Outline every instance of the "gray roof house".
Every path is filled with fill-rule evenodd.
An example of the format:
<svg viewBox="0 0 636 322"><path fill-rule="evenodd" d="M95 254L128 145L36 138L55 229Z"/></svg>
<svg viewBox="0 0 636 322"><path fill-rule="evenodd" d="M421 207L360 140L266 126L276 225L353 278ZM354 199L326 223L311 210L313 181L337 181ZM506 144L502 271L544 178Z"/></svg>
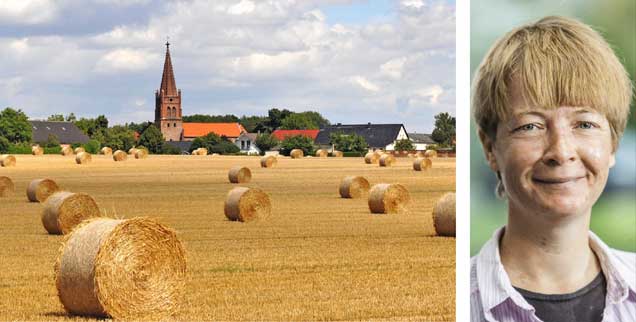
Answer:
<svg viewBox="0 0 636 322"><path fill-rule="evenodd" d="M376 149L393 150L393 147L396 140L409 139L407 132L403 124L373 124L369 123L365 124L357 124L345 125L338 123L338 124L326 127L320 130L315 140L315 143L322 146L329 146L329 138L331 133L356 134L363 137L371 149Z"/></svg>
<svg viewBox="0 0 636 322"><path fill-rule="evenodd" d="M56 136L61 144L86 143L89 141L89 137L80 130L74 123L70 122L44 121L39 121L29 120L32 128L32 142L46 142L51 134Z"/></svg>
<svg viewBox="0 0 636 322"><path fill-rule="evenodd" d="M413 133L408 133L408 135L410 139L415 147L415 150L419 151L423 151L427 149L428 146L434 144L438 144L432 139L431 134Z"/></svg>

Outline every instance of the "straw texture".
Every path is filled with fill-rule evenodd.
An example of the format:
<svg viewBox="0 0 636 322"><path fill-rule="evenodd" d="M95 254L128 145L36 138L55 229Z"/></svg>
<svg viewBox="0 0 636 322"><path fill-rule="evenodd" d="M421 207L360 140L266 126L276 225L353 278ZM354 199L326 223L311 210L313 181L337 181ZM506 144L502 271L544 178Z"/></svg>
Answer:
<svg viewBox="0 0 636 322"><path fill-rule="evenodd" d="M379 159L379 165L382 167L388 167L393 165L396 161L395 157L391 154L383 154Z"/></svg>
<svg viewBox="0 0 636 322"><path fill-rule="evenodd" d="M384 183L380 184L377 184L372 187L369 193L368 205L372 213L397 213L406 212L410 199L410 195L407 189L403 186L399 184L389 184Z"/></svg>
<svg viewBox="0 0 636 322"><path fill-rule="evenodd" d="M145 159L147 157L148 153L149 152L145 149L136 149L135 154L134 152L135 159Z"/></svg>
<svg viewBox="0 0 636 322"><path fill-rule="evenodd" d="M261 167L266 168L270 168L276 166L277 162L277 158L273 156L269 155L271 156L266 156L262 157L260 161Z"/></svg>
<svg viewBox="0 0 636 322"><path fill-rule="evenodd" d="M46 179L38 179L32 180L28 186L27 191L27 197L29 201L34 202L43 202L51 195L61 189L59 187L53 180L44 178Z"/></svg>
<svg viewBox="0 0 636 322"><path fill-rule="evenodd" d="M46 199L41 217L43 225L49 234L68 234L76 226L84 220L100 216L100 212L97 204L93 198L87 194L81 193L75 193L64 191L60 191L53 194Z"/></svg>
<svg viewBox="0 0 636 322"><path fill-rule="evenodd" d="M192 153L192 155L206 155L208 154L208 150L205 148L199 148L195 150Z"/></svg>
<svg viewBox="0 0 636 322"><path fill-rule="evenodd" d="M328 151L324 149L318 149L315 154L316 157L327 157L328 155Z"/></svg>
<svg viewBox="0 0 636 322"><path fill-rule="evenodd" d="M238 187L231 190L227 195L224 207L225 216L230 220L235 221L247 222L258 219L265 219L271 215L271 203L268 195L260 189L242 187Z"/></svg>
<svg viewBox="0 0 636 322"><path fill-rule="evenodd" d="M133 147L134 148L130 148L128 151L128 154L131 155L133 155L134 156L138 149Z"/></svg>
<svg viewBox="0 0 636 322"><path fill-rule="evenodd" d="M32 154L36 156L43 155L44 153L44 149L39 146L33 146L32 149Z"/></svg>
<svg viewBox="0 0 636 322"><path fill-rule="evenodd" d="M424 153L424 157L431 158L437 157L437 151L435 150L426 150Z"/></svg>
<svg viewBox="0 0 636 322"><path fill-rule="evenodd" d="M60 154L64 156L68 156L73 154L73 151L71 147L67 146L63 146Z"/></svg>
<svg viewBox="0 0 636 322"><path fill-rule="evenodd" d="M301 158L305 155L304 154L303 150L299 149L292 149L290 153L291 158L295 159L297 158Z"/></svg>
<svg viewBox="0 0 636 322"><path fill-rule="evenodd" d="M456 197L455 193L445 193L437 202L434 208L432 216L433 216L433 221L436 233L441 236L456 236Z"/></svg>
<svg viewBox="0 0 636 322"><path fill-rule="evenodd" d="M91 162L92 161L92 157L90 153L86 152L80 152L76 155L75 160L77 164L86 164Z"/></svg>
<svg viewBox="0 0 636 322"><path fill-rule="evenodd" d="M66 236L55 267L56 283L59 298L67 312L74 314L108 317L127 320L165 319L177 312L182 301L186 272L185 252L174 231L151 219L143 218L120 220L99 218L86 221Z"/></svg>
<svg viewBox="0 0 636 322"><path fill-rule="evenodd" d="M0 197L4 197L7 196L15 191L15 186L12 180L8 177L4 176L0 176Z"/></svg>
<svg viewBox="0 0 636 322"><path fill-rule="evenodd" d="M377 164L379 160L379 156L377 153L373 152L370 152L365 155L365 163L368 164Z"/></svg>
<svg viewBox="0 0 636 322"><path fill-rule="evenodd" d="M104 155L108 155L106 156L112 155L113 152L111 148L109 147L103 147L100 151L101 154Z"/></svg>
<svg viewBox="0 0 636 322"><path fill-rule="evenodd" d="M127 155L124 151L120 150L118 150L113 153L113 160L116 161L124 161L127 159Z"/></svg>
<svg viewBox="0 0 636 322"><path fill-rule="evenodd" d="M80 152L85 152L85 149L82 147L77 147L74 149L74 153L77 154L82 153Z"/></svg>
<svg viewBox="0 0 636 322"><path fill-rule="evenodd" d="M341 151L335 150L332 152L332 156L335 157L343 157L343 152Z"/></svg>
<svg viewBox="0 0 636 322"><path fill-rule="evenodd" d="M342 198L359 198L369 193L370 185L367 179L361 176L346 176L341 182L339 188L339 193Z"/></svg>
<svg viewBox="0 0 636 322"><path fill-rule="evenodd" d="M416 171L424 171L430 169L432 166L432 161L428 158L419 158L419 157L414 160L413 165L413 169Z"/></svg>
<svg viewBox="0 0 636 322"><path fill-rule="evenodd" d="M249 168L240 166L234 166L229 170L228 174L228 178L231 183L246 183L250 181L251 179L251 172Z"/></svg>
<svg viewBox="0 0 636 322"><path fill-rule="evenodd" d="M8 167L15 166L16 164L16 160L15 156L7 154L0 156L0 165L3 167Z"/></svg>

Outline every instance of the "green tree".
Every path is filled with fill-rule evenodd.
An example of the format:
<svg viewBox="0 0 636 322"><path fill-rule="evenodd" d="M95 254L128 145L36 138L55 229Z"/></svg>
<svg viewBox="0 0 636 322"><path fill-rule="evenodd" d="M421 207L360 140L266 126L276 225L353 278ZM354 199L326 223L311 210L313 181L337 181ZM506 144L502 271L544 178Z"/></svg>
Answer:
<svg viewBox="0 0 636 322"><path fill-rule="evenodd" d="M336 150L347 152L353 152L362 153L368 151L368 145L363 137L354 133L350 134L346 134L341 132L335 132L330 134L330 144L332 144Z"/></svg>
<svg viewBox="0 0 636 322"><path fill-rule="evenodd" d="M178 147L171 145L166 141L163 141L161 147L161 154L165 154L176 155L181 154L181 150Z"/></svg>
<svg viewBox="0 0 636 322"><path fill-rule="evenodd" d="M0 154L8 153L11 143L10 144L9 140L4 137L0 136Z"/></svg>
<svg viewBox="0 0 636 322"><path fill-rule="evenodd" d="M66 121L69 122L73 122L77 121L77 119L74 113L71 112L68 116L67 114Z"/></svg>
<svg viewBox="0 0 636 322"><path fill-rule="evenodd" d="M212 146L216 145L220 143L222 139L216 134L212 132L211 132L203 136L199 137L198 137L193 140L189 150L189 152L191 152L199 148L205 148L209 151L211 150Z"/></svg>
<svg viewBox="0 0 636 322"><path fill-rule="evenodd" d="M296 113L302 115L308 119L319 128L323 128L330 125L330 121L323 117L319 112L311 111L304 111L306 112Z"/></svg>
<svg viewBox="0 0 636 322"><path fill-rule="evenodd" d="M454 146L452 142L455 137L456 131L456 119L447 113L440 113L435 116L435 128L431 135L432 139L438 143L442 147L449 147Z"/></svg>
<svg viewBox="0 0 636 322"><path fill-rule="evenodd" d="M284 119L281 124L280 129L293 130L299 130L316 129L320 128L309 118L302 114L291 114Z"/></svg>
<svg viewBox="0 0 636 322"><path fill-rule="evenodd" d="M233 114L219 115L212 115L194 114L196 115L183 116L182 118L183 122L188 122L209 123L228 123L239 122L239 118Z"/></svg>
<svg viewBox="0 0 636 322"><path fill-rule="evenodd" d="M47 121L65 121L63 114L53 114L47 118Z"/></svg>
<svg viewBox="0 0 636 322"><path fill-rule="evenodd" d="M105 139L102 145L110 147L114 150L118 150L117 149L126 151L131 148L135 145L135 140L134 131L133 131L125 126L121 126L117 125L107 129L105 132Z"/></svg>
<svg viewBox="0 0 636 322"><path fill-rule="evenodd" d="M124 126L133 131L138 132L136 133L141 133L149 126L155 123L148 121L147 121L140 123L136 123L132 122L130 123L126 123Z"/></svg>
<svg viewBox="0 0 636 322"><path fill-rule="evenodd" d="M165 141L163 135L159 129L155 126L151 124L151 125L146 128L141 134L139 138L138 144L142 145L148 149L152 153L159 154L162 150L162 146Z"/></svg>
<svg viewBox="0 0 636 322"><path fill-rule="evenodd" d="M297 135L295 136L290 136L286 137L280 144L281 148L280 153L284 155L288 156L293 149L302 149L305 155L313 155L315 150L314 143L313 139L309 137L302 135Z"/></svg>
<svg viewBox="0 0 636 322"><path fill-rule="evenodd" d="M49 134L46 141L44 142L38 142L40 145L41 146L50 148L60 146L60 142L57 136L56 135L51 133L52 134Z"/></svg>
<svg viewBox="0 0 636 322"><path fill-rule="evenodd" d="M267 124L270 132L277 129L281 126L283 120L288 116L292 114L293 114L293 112L286 109L280 110L276 108L275 108L268 110L268 115L269 123Z"/></svg>
<svg viewBox="0 0 636 322"><path fill-rule="evenodd" d="M255 142L256 146L260 149L261 153L261 155L265 155L265 151L271 150L271 149L279 144L279 140L277 138L270 134L261 134L259 135L258 135Z"/></svg>
<svg viewBox="0 0 636 322"><path fill-rule="evenodd" d="M396 151L410 151L415 149L415 148L411 140L407 139L401 139L403 140L398 140L395 142L395 146L394 146Z"/></svg>
<svg viewBox="0 0 636 322"><path fill-rule="evenodd" d="M271 132L268 127L268 123L269 121L268 117L264 116L242 116L239 122L246 130L246 131L250 133L259 132Z"/></svg>
<svg viewBox="0 0 636 322"><path fill-rule="evenodd" d="M20 110L15 110L7 106L0 114L0 136L4 137L13 143L30 142L32 137L32 128L25 113Z"/></svg>
<svg viewBox="0 0 636 322"><path fill-rule="evenodd" d="M98 154L102 143L94 139L90 139L87 143L83 144L83 148L84 148L86 152L88 152L92 154Z"/></svg>

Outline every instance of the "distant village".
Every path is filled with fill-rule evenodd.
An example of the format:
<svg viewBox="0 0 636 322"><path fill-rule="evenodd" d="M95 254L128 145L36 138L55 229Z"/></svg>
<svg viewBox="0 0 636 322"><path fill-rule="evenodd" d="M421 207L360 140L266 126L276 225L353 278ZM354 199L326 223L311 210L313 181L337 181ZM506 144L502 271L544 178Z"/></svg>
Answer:
<svg viewBox="0 0 636 322"><path fill-rule="evenodd" d="M63 146L82 146L93 153L98 153L99 149L105 146L126 151L133 147L143 147L155 154L188 154L202 146L212 153L225 154L245 154L249 155L280 154L288 155L291 150L296 148L304 150L305 155L311 155L316 150L341 151L347 156L361 156L370 151L380 150L393 153L422 151L433 149L441 153L455 154L455 118L446 113L435 115L435 130L430 134L409 132L403 124L375 124L371 123L349 124L332 124L316 111L295 112L285 109L270 108L267 116L245 116L225 115L221 116L199 115L183 116L181 91L176 85L170 53L170 44L166 43L165 59L160 87L155 93L155 120L139 124L133 123L109 127L107 118L103 115L93 119L82 118L78 119L72 114L65 116L58 114L52 115L46 120L31 120L21 111L8 108L0 113L0 153L30 153L33 143L44 147L45 153L54 153Z"/></svg>

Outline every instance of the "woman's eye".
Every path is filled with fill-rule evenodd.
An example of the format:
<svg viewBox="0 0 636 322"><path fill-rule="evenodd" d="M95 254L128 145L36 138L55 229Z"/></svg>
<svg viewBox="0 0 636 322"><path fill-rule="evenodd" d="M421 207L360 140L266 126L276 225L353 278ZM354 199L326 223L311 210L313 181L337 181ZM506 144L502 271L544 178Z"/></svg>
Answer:
<svg viewBox="0 0 636 322"><path fill-rule="evenodd" d="M539 128L536 124L532 123L528 124L526 124L519 127L514 131L531 131Z"/></svg>
<svg viewBox="0 0 636 322"><path fill-rule="evenodd" d="M592 122L582 121L577 124L577 128L584 129L591 129L597 127Z"/></svg>

